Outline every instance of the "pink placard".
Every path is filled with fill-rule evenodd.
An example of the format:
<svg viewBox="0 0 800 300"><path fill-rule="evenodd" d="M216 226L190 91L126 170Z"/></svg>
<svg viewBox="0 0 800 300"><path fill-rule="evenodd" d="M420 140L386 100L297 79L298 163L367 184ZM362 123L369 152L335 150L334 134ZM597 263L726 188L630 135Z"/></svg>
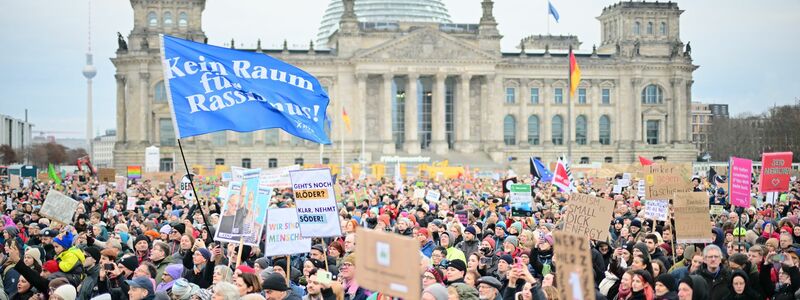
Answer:
<svg viewBox="0 0 800 300"><path fill-rule="evenodd" d="M729 192L731 204L738 207L743 207L745 208L750 207L751 177L752 169L752 161L744 158L731 157L730 160L729 170L730 174L729 183Z"/></svg>

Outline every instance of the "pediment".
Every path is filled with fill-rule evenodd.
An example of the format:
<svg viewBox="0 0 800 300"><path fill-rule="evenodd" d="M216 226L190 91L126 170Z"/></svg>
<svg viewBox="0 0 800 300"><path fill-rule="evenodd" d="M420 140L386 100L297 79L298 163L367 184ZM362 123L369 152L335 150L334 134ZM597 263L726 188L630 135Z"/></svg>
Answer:
<svg viewBox="0 0 800 300"><path fill-rule="evenodd" d="M663 116L667 114L666 110L663 109L659 107L649 107L645 109L641 112L646 116Z"/></svg>
<svg viewBox="0 0 800 300"><path fill-rule="evenodd" d="M496 60L497 58L477 48L471 44L434 29L430 28L420 28L401 38L389 41L364 51L356 55L356 59L404 60L470 60L474 61L487 60Z"/></svg>

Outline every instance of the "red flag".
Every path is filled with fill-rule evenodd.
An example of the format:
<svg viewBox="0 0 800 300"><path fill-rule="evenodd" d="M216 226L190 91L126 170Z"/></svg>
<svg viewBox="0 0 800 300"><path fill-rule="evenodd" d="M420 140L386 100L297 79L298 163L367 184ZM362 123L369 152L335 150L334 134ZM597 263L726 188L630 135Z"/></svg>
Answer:
<svg viewBox="0 0 800 300"><path fill-rule="evenodd" d="M639 160L642 166L648 166L653 164L653 161L641 156L639 156Z"/></svg>
<svg viewBox="0 0 800 300"><path fill-rule="evenodd" d="M552 183L563 191L567 192L571 192L572 188L572 184L570 180L568 172L564 163L561 159L559 159L553 173L553 179Z"/></svg>

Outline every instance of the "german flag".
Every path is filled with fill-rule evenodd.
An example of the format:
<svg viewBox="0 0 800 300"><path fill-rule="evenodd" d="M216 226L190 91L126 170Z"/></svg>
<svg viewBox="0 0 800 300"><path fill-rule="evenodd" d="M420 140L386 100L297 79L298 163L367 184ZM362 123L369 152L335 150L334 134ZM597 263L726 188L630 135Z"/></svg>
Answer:
<svg viewBox="0 0 800 300"><path fill-rule="evenodd" d="M342 117L345 125L348 131L348 132L352 132L351 123L350 117L348 115L344 107L342 109Z"/></svg>
<svg viewBox="0 0 800 300"><path fill-rule="evenodd" d="M570 91L570 97L574 97L577 88L580 82L581 76L581 72L578 64L571 47L570 46L569 53L569 69Z"/></svg>

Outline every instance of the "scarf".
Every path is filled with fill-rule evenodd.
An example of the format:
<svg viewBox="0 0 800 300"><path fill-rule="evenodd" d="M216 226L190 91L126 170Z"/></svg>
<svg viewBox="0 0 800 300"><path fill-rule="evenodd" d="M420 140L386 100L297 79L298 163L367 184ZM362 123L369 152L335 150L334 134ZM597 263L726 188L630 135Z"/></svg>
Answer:
<svg viewBox="0 0 800 300"><path fill-rule="evenodd" d="M626 287L620 284L617 296L618 299L625 299L629 297L632 293L632 291L630 287Z"/></svg>

